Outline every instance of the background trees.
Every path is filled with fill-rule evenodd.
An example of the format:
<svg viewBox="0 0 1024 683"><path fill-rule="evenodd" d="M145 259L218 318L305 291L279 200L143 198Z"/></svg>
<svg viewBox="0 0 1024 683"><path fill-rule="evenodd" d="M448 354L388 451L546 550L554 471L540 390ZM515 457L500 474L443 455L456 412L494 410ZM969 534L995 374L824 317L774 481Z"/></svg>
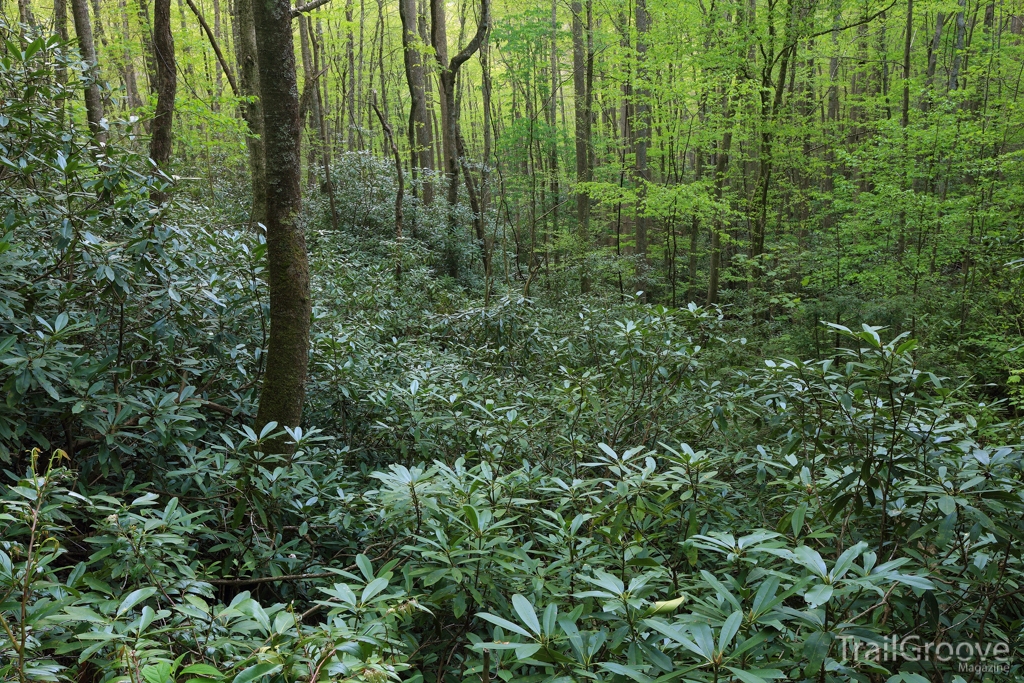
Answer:
<svg viewBox="0 0 1024 683"><path fill-rule="evenodd" d="M281 683L297 680L432 683L696 680L705 683L1015 680L1021 677L1024 374L1019 113L1020 25L1016 4L700 1L322 3L106 0L72 6L81 30L67 46L63 5L11 0L0 20L0 672L2 680ZM950 661L851 661L849 649L909 634L929 643L982 643L990 673L962 676Z"/></svg>

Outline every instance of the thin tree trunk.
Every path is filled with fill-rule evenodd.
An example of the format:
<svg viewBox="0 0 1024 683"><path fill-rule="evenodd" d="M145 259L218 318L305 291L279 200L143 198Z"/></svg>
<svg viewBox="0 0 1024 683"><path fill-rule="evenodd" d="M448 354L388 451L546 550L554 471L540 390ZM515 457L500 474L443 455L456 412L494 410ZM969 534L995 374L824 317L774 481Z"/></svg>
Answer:
<svg viewBox="0 0 1024 683"><path fill-rule="evenodd" d="M53 11L55 32L60 39L62 43L66 45L69 41L69 37L67 25L67 7L66 0L54 0ZM55 78L57 85L63 88L67 83L67 71L66 67L63 63L59 62L55 65ZM63 123L65 107L62 106L58 114L60 123Z"/></svg>
<svg viewBox="0 0 1024 683"><path fill-rule="evenodd" d="M646 5L646 0L635 0L635 17L637 33L636 53L637 57L637 68L632 120L635 163L635 171L638 194L637 214L635 221L635 251L641 262L646 262L648 243L648 232L650 220L645 214L644 204L647 184L651 181L651 173L648 163L648 148L650 144L651 130L648 78L646 62L647 43L651 20Z"/></svg>
<svg viewBox="0 0 1024 683"><path fill-rule="evenodd" d="M314 90L319 93L318 79L317 78L319 69L315 68L310 46L310 36L311 30L309 17L303 14L296 18L299 28L299 39L303 70L303 91L300 100L300 116L305 124L307 114L312 118L308 128L319 130L321 118L320 98L314 94ZM315 167L316 145L310 144L307 151L307 186L312 188L315 184L316 178ZM327 145L326 136L321 136L320 145Z"/></svg>
<svg viewBox="0 0 1024 683"><path fill-rule="evenodd" d="M375 90L372 97L371 105L378 118L384 133L386 142L392 154L395 163L397 178L397 190L394 211L395 215L396 239L398 246L395 273L397 282L401 282L402 270L402 254L401 249L403 237L403 210L404 188L404 178L400 153L394 139L391 127L387 120L386 116L377 105L377 94Z"/></svg>
<svg viewBox="0 0 1024 683"><path fill-rule="evenodd" d="M23 25L31 27L35 27L35 20L31 8L30 0L18 0L19 18L19 22Z"/></svg>
<svg viewBox="0 0 1024 683"><path fill-rule="evenodd" d="M119 0L119 4L125 41L122 55L123 63L123 74L125 79L126 93L129 107L133 109L141 108L144 104L139 91L135 67L130 48L130 43L127 39L130 34L130 26L129 17L125 0Z"/></svg>
<svg viewBox="0 0 1024 683"><path fill-rule="evenodd" d="M416 0L399 0L399 10L403 28L402 35L405 72L411 100L408 131L412 173L415 180L419 169L432 169L431 157L432 139L426 98L424 66L422 53L418 47L419 40L417 23L418 15ZM422 199L425 204L431 204L433 197L432 186L428 181L422 185Z"/></svg>
<svg viewBox="0 0 1024 683"><path fill-rule="evenodd" d="M320 137L324 175L324 184L328 195L331 212L332 227L336 232L340 229L333 180L331 173L331 161L327 129L324 111L324 105L321 94L319 78L314 78L307 87L313 87L316 105L315 109ZM314 36L313 41L313 69L318 76L320 72L320 56L323 52L323 45Z"/></svg>
<svg viewBox="0 0 1024 683"><path fill-rule="evenodd" d="M355 96L356 81L355 64L355 53L353 23L353 15L354 9L352 0L346 5L347 37L346 47L347 63L347 74L346 105L348 120L347 151L354 151L356 147L355 133L356 125Z"/></svg>
<svg viewBox="0 0 1024 683"><path fill-rule="evenodd" d="M904 82L902 98L901 127L905 129L909 126L910 81L911 55L913 32L913 0L907 0L907 8L903 62L903 76Z"/></svg>
<svg viewBox="0 0 1024 683"><path fill-rule="evenodd" d="M965 0L959 0L960 9L956 15L956 28L953 61L950 70L948 89L951 91L958 89L960 70L964 47L966 29L965 14Z"/></svg>
<svg viewBox="0 0 1024 683"><path fill-rule="evenodd" d="M157 63L157 104L153 120L149 154L160 170L165 171L171 157L173 118L176 90L176 68L173 37L171 31L170 0L154 0L154 46ZM150 197L154 203L160 203L166 200L166 194L161 190L153 190Z"/></svg>
<svg viewBox="0 0 1024 683"><path fill-rule="evenodd" d="M241 105L242 114L248 128L247 143L253 202L250 214L250 220L253 224L265 222L267 209L266 163L263 134L264 126L262 102L260 96L258 55L257 51L253 7L253 0L236 0L236 20L238 33L236 41L236 57L239 79L238 83L240 94L249 100Z"/></svg>
<svg viewBox="0 0 1024 683"><path fill-rule="evenodd" d="M152 24L150 20L149 11L148 0L138 0L138 10L140 25L140 30L143 48L147 69L147 80L150 94L155 94L157 90L157 68L152 33Z"/></svg>
<svg viewBox="0 0 1024 683"><path fill-rule="evenodd" d="M547 106L550 129L550 137L548 169L550 176L550 187L552 207L550 211L550 234L553 239L558 230L558 222L560 191L558 173L558 147L557 96L559 84L559 77L557 47L558 18L557 13L557 0L552 0L551 9L550 78L550 88L549 101ZM558 255L556 251L555 257L557 262Z"/></svg>
<svg viewBox="0 0 1024 683"><path fill-rule="evenodd" d="M938 12L936 16L936 22L933 37L928 51L927 60L925 89L927 94L926 98L922 106L923 111L927 111L930 105L931 95L931 90L937 67L939 52L941 48L941 40L942 32L945 20L945 16L942 12Z"/></svg>
<svg viewBox="0 0 1024 683"><path fill-rule="evenodd" d="M104 115L102 98L98 82L100 77L92 31L87 0L71 0L75 28L80 51L88 69L84 95L88 122L93 137L97 144L104 145L107 137L105 128L102 122Z"/></svg>
<svg viewBox="0 0 1024 683"><path fill-rule="evenodd" d="M290 0L260 0L253 3L260 94L262 99L266 162L266 227L270 320L266 365L256 422L257 431L273 421L280 427L297 427L301 422L307 372L311 306L309 271L304 233L299 219L301 207L301 130ZM282 441L271 446L286 449Z"/></svg>

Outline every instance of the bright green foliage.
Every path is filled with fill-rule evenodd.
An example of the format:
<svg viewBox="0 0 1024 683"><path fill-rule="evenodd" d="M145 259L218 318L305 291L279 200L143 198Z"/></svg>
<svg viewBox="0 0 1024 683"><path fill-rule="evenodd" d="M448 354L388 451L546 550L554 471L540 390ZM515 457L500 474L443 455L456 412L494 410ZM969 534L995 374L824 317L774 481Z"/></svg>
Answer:
<svg viewBox="0 0 1024 683"><path fill-rule="evenodd" d="M568 297L538 285L533 299L505 287L483 304L473 276L460 284L435 275L452 247L444 209L409 202L419 233L396 247L390 221L391 179L382 162L357 153L338 159L339 194L350 209L343 230L327 232L319 200L308 211L316 308L306 425L289 433L294 453L268 453L277 425L255 432L250 426L265 342L266 293L261 234L247 229L238 204L211 209L185 201L155 209L146 198L153 179L144 162L126 151L127 125L111 121L111 145L88 148L68 111L70 91L51 76L65 58L57 43L39 38L0 59L0 209L6 224L0 248L0 457L0 678L6 681L193 683L582 681L1000 681L1021 679L1024 494L1020 419L1004 399L936 371L957 353L878 326L807 325L804 360L770 352L780 342L726 308L645 303L642 297ZM861 656L892 637L987 646L999 674L958 673L956 663ZM996 329L1011 320L990 310L993 329L977 336L1005 366L1000 388L1019 386L1019 349ZM394 258L403 258L403 278L395 280Z"/></svg>

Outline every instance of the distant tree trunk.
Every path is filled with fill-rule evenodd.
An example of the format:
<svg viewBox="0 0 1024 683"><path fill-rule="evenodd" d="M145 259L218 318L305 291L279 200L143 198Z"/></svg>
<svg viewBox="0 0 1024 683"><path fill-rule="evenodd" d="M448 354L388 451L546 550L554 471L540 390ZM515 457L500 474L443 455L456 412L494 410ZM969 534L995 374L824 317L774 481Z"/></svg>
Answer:
<svg viewBox="0 0 1024 683"><path fill-rule="evenodd" d="M402 274L402 259L401 250L403 235L403 215L404 181L401 158L398 147L394 140L393 132L385 113L377 106L377 94L374 90L371 101L371 105L380 123L385 135L385 141L392 154L396 168L397 180L397 190L394 210L396 231L396 238L398 245L398 252L395 271L396 280L400 282Z"/></svg>
<svg viewBox="0 0 1024 683"><path fill-rule="evenodd" d="M481 13L476 33L469 43L453 58L449 60L447 48L446 20L444 0L431 0L431 41L434 47L435 56L439 69L438 79L441 98L441 112L444 168L448 184L449 221L450 227L454 228L454 207L458 198L458 183L459 163L458 140L459 134L458 123L459 115L455 95L456 78L460 68L478 49L489 27L490 19L490 9L489 0L481 0ZM455 276L455 262L452 260L450 274Z"/></svg>
<svg viewBox="0 0 1024 683"><path fill-rule="evenodd" d="M322 161L324 172L324 185L328 196L333 230L337 232L339 228L338 213L331 169L330 148L324 110L325 106L321 94L319 78L315 77L307 87L313 87L316 105L315 109L317 118L317 125L319 130ZM313 70L318 76L321 71L319 56L323 51L323 47L310 29L310 36L313 42L312 46L313 60ZM299 19L304 19L308 22L306 16Z"/></svg>
<svg viewBox="0 0 1024 683"><path fill-rule="evenodd" d="M480 60L482 75L481 91L482 95L483 121L483 166L481 172L481 210L486 212L488 201L488 180L493 146L492 113L492 83L490 67L490 47L489 34L485 36L480 49Z"/></svg>
<svg viewBox="0 0 1024 683"><path fill-rule="evenodd" d="M355 133L356 129L356 107L355 92L356 88L355 53L353 23L353 15L354 9L352 0L349 0L346 6L347 38L346 46L348 86L346 92L346 105L348 120L347 150L352 151L356 149Z"/></svg>
<svg viewBox="0 0 1024 683"><path fill-rule="evenodd" d="M250 220L254 223L265 223L267 210L266 163L263 134L264 127L262 102L260 97L258 56L257 52L253 8L253 0L236 0L236 21L238 34L236 41L236 57L238 68L240 94L250 100L242 105L242 113L248 127L247 145L253 198Z"/></svg>
<svg viewBox="0 0 1024 683"><path fill-rule="evenodd" d="M213 0L214 25L213 28L213 44L219 44L221 37L221 12L219 0ZM215 87L217 98L221 96L223 87L222 80L222 71L225 71L219 59L215 71Z"/></svg>
<svg viewBox="0 0 1024 683"><path fill-rule="evenodd" d="M165 169L170 159L172 150L172 133L174 106L176 93L176 68L173 37L171 31L170 0L154 0L154 46L157 64L157 103L153 121L149 153L150 157L161 170ZM166 195L160 191L152 191L151 198L156 204L166 200Z"/></svg>
<svg viewBox="0 0 1024 683"><path fill-rule="evenodd" d="M696 282L697 278L697 251L700 223L699 213L695 211L692 217L688 258L688 277L687 302L695 301L697 294ZM694 181L699 182L703 176L703 150L697 149L694 153Z"/></svg>
<svg viewBox="0 0 1024 683"><path fill-rule="evenodd" d="M67 7L66 0L54 0L53 11L55 31L63 44L69 43L69 37L67 25ZM65 64L59 63L55 65L55 79L57 84L63 88L67 83L67 70ZM60 121L63 122L64 111L65 107L62 106L59 113Z"/></svg>
<svg viewBox="0 0 1024 683"><path fill-rule="evenodd" d="M321 116L320 105L320 98L314 95L314 90L318 93L318 70L314 66L314 60L310 47L310 36L311 30L309 16L301 15L296 18L299 26L299 39L303 69L303 91L300 100L300 116L305 124L308 113L311 118L311 122L307 124L311 129L319 130ZM316 145L310 143L307 153L307 187L314 187L316 178L315 163ZM326 141L322 141L318 144L325 145Z"/></svg>
<svg viewBox="0 0 1024 683"><path fill-rule="evenodd" d="M152 35L152 26L149 15L149 11L148 0L138 0L138 11L143 50L147 68L147 80L150 94L155 93L157 89L157 68Z"/></svg>
<svg viewBox="0 0 1024 683"><path fill-rule="evenodd" d="M913 0L907 0L907 15L905 31L905 38L903 60L903 75L904 83L902 97L901 127L905 129L909 126L910 82L911 54L913 31Z"/></svg>
<svg viewBox="0 0 1024 683"><path fill-rule="evenodd" d="M86 82L84 97L86 106L87 118L92 135L97 144L105 145L107 135L102 123L104 115L102 98L98 82L100 77L92 31L87 0L71 0L75 28L80 51L89 71Z"/></svg>
<svg viewBox="0 0 1024 683"><path fill-rule="evenodd" d="M424 65L422 53L418 46L419 40L417 23L418 15L416 0L399 0L399 10L403 28L402 35L405 72L411 100L408 131L413 179L417 178L419 169L428 169L432 167L431 158L432 138L426 98ZM422 185L422 199L425 204L430 204L433 198L432 185L428 182Z"/></svg>
<svg viewBox="0 0 1024 683"><path fill-rule="evenodd" d="M99 40L101 46L105 49L108 43L105 36L105 32L102 20L100 0L91 0L94 21L93 25L94 33L94 37Z"/></svg>
<svg viewBox="0 0 1024 683"><path fill-rule="evenodd" d="M732 139L731 121L733 108L729 106L728 95L723 95L724 120L726 128L716 153L714 197L716 201L721 201L723 197L727 176ZM711 233L709 276L706 304L710 305L718 303L721 256L721 233L725 228L724 221L719 219L712 228Z"/></svg>
<svg viewBox="0 0 1024 683"><path fill-rule="evenodd" d="M646 63L647 43L651 20L646 5L646 0L636 0L635 6L637 37L636 51L637 57L637 67L635 97L632 116L636 182L638 186L638 203L635 227L635 252L641 261L646 261L648 242L648 231L650 220L644 213L643 205L646 193L646 185L651 179L651 172L648 163L648 149L650 142L651 130L649 96L650 92L647 83L647 70Z"/></svg>
<svg viewBox="0 0 1024 683"><path fill-rule="evenodd" d="M550 128L549 161L550 187L552 206L550 212L551 236L555 235L558 229L558 214L560 191L558 174L557 96L559 85L559 76L557 48L558 19L557 12L557 0L552 0L551 7L550 79L551 89L547 108Z"/></svg>
<svg viewBox="0 0 1024 683"><path fill-rule="evenodd" d="M21 24L29 26L35 26L35 22L31 7L30 0L18 0L19 20Z"/></svg>
<svg viewBox="0 0 1024 683"><path fill-rule="evenodd" d="M134 109L142 107L144 103L139 92L134 62L129 47L130 43L125 39L122 56L123 62L123 75L125 80L126 92L129 106ZM126 39L130 34L130 22L125 0L119 0L119 6L122 22L122 29Z"/></svg>
<svg viewBox="0 0 1024 683"><path fill-rule="evenodd" d="M948 89L951 91L958 89L960 66L961 66L965 40L966 27L965 16L965 0L960 0L959 4L960 9L956 15L956 28L953 61L950 70Z"/></svg>
<svg viewBox="0 0 1024 683"><path fill-rule="evenodd" d="M576 177L577 182L590 182L589 169L590 113L586 107L586 59L583 29L582 4L577 0L572 5L573 76L574 98ZM578 192L576 206L578 233L581 240L586 240L588 229L590 201L586 193Z"/></svg>
<svg viewBox="0 0 1024 683"><path fill-rule="evenodd" d="M933 97L932 87L937 66L939 52L941 48L941 40L945 17L944 13L938 12L936 16L936 21L935 28L932 40L928 48L926 73L925 90L925 94L921 104L922 111L927 112L930 108Z"/></svg>
<svg viewBox="0 0 1024 683"><path fill-rule="evenodd" d="M270 422L276 422L279 427L298 427L301 421L307 372L311 306L308 258L300 217L301 203L301 130L290 0L255 0L253 7L266 159L266 217L267 263L270 310L270 328L265 371L257 416L257 431Z"/></svg>

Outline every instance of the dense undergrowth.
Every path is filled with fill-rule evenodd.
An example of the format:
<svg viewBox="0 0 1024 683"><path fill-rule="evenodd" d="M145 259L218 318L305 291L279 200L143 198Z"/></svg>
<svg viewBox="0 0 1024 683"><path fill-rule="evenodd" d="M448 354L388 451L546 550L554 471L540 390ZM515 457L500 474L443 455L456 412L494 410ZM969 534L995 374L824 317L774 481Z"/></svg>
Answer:
<svg viewBox="0 0 1024 683"><path fill-rule="evenodd" d="M391 242L385 164L364 155L342 160L339 179L354 209L340 234L322 229L315 200L309 210L316 325L306 428L290 433L298 448L288 456L263 451L273 426L258 435L249 427L259 384L267 320L262 240L243 217L186 201L157 210L146 197L156 179L130 150L131 125L111 123L111 145L98 150L68 124L71 89L51 78L54 63L81 74L52 41L7 53L2 65L0 291L0 456L5 476L0 511L0 673L10 681L460 681L1020 681L1022 674L1024 499L1020 421L1008 396L994 400L964 379L938 376L940 348L922 349L909 336L874 327L819 326L825 350L810 360L762 357L780 345L714 308L658 306L633 297L558 298L538 286L532 299L498 286L484 306L480 281L456 282L437 276L444 258L473 259L472 247L455 250L443 213L409 202L416 238ZM892 637L937 647L919 661L877 654Z"/></svg>

